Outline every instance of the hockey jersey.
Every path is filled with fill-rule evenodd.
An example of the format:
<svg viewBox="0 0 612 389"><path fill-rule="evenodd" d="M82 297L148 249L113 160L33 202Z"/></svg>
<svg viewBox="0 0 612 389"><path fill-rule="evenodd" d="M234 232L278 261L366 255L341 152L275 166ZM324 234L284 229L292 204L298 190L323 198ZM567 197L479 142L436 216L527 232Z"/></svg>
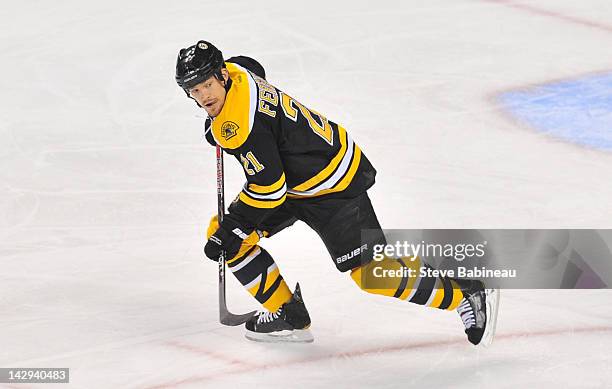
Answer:
<svg viewBox="0 0 612 389"><path fill-rule="evenodd" d="M345 129L267 82L263 68L255 61L247 57L234 57L225 62L231 81L222 110L217 117L206 119L205 138L212 145L218 144L242 164L247 181L230 209L230 214L240 220L248 228L255 228L259 222L288 198L294 200L328 197L333 196L351 198L361 194L374 184L376 171Z"/></svg>

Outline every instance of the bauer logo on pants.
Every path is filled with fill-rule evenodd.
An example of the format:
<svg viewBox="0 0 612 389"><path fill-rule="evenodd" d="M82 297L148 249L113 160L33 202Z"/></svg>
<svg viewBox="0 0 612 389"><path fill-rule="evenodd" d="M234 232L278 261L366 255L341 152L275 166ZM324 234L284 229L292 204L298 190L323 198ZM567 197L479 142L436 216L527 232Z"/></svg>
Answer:
<svg viewBox="0 0 612 389"><path fill-rule="evenodd" d="M364 251L367 250L368 246L369 245L365 244L355 249L348 253L336 258L336 263L340 264L350 259L351 259L360 254Z"/></svg>
<svg viewBox="0 0 612 389"><path fill-rule="evenodd" d="M221 129L221 135L225 140L229 140L230 139L236 135L239 128L239 126L235 123L231 121L227 121L222 124Z"/></svg>

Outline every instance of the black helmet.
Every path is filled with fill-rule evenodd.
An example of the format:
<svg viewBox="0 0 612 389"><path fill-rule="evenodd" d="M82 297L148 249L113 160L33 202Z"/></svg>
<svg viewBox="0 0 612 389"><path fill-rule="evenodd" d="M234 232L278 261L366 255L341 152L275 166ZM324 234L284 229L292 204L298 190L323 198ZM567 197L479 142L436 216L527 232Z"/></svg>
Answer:
<svg viewBox="0 0 612 389"><path fill-rule="evenodd" d="M201 40L193 46L179 50L176 67L176 73L175 77L178 85L185 90L189 89L214 75L221 79L220 69L225 66L222 52L209 42Z"/></svg>

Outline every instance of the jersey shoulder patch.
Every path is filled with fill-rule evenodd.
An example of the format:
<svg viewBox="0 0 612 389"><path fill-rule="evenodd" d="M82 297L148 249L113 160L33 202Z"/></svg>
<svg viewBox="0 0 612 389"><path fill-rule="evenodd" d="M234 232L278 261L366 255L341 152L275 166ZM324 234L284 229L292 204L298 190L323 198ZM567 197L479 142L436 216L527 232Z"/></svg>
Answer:
<svg viewBox="0 0 612 389"><path fill-rule="evenodd" d="M240 147L247 139L253 127L257 105L257 98L258 94L256 82L248 71L235 63L226 63L232 83L230 88L226 95L224 106L220 113L212 122L212 133L215 141L225 149L235 149Z"/></svg>

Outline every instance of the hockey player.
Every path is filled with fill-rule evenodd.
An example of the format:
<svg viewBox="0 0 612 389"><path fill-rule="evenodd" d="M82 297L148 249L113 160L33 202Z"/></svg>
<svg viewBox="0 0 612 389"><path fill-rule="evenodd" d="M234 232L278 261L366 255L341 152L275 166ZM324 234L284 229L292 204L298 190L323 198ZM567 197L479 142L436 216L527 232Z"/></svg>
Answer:
<svg viewBox="0 0 612 389"><path fill-rule="evenodd" d="M490 343L494 329L496 293L492 290L485 290L481 282L435 277L390 278L374 288L365 285L373 270L371 248L376 244L385 244L385 238L366 192L375 182L376 170L344 128L267 82L264 68L256 61L247 57L234 57L224 61L221 51L209 42L200 41L194 45L179 51L176 68L176 81L189 97L208 113L205 125L205 138L212 145L219 144L224 151L234 156L245 170L246 182L219 226L216 215L210 222L204 254L216 261L224 250L228 267L245 289L266 309L246 322L246 337L252 340L308 342L313 340L309 328L311 321L301 296L299 285L291 292L271 255L257 244L261 237L270 237L300 219L316 231L323 241L340 272L348 272L356 284L365 291L409 301L416 304L446 310L457 310L462 318L469 341L474 344ZM410 261L400 258L386 258L375 265L387 269L427 266L418 259ZM362 229L376 232L362 240Z"/></svg>

